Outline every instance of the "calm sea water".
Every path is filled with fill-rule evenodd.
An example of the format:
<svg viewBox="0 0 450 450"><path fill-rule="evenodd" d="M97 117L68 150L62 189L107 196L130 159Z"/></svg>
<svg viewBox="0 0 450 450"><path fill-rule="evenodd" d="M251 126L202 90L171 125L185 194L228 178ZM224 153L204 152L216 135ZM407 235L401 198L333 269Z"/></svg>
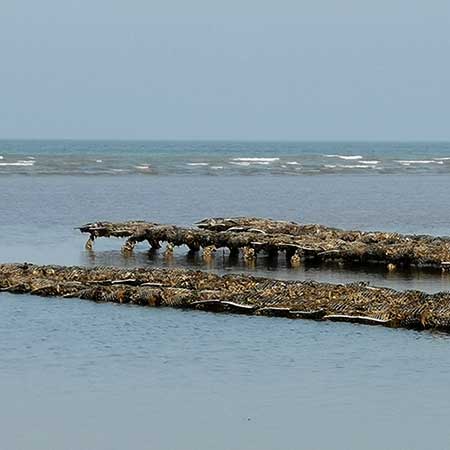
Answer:
<svg viewBox="0 0 450 450"><path fill-rule="evenodd" d="M450 434L445 428L450 416L448 339L446 335L350 325L140 308L131 306L99 305L88 302L0 294L0 419L2 426L2 449L121 449L127 447L149 449L268 449L291 448L314 449L400 449L449 448ZM432 292L450 289L450 276L412 271L389 274L382 269L356 270L335 267L288 269L281 257L277 264L260 257L254 269L231 261L220 252L210 267L180 249L170 263L141 245L132 257L124 258L119 251L121 241L97 241L93 254L83 249L85 239L73 227L94 220L142 219L188 225L206 216L254 215L362 229L382 229L412 233L450 234L449 144L349 144L51 142L0 142L0 260L90 265L94 264L197 267L218 272L242 271L282 278L309 278L339 282L361 279L402 289L418 288ZM323 165L364 165L363 160L381 168L327 168Z"/></svg>

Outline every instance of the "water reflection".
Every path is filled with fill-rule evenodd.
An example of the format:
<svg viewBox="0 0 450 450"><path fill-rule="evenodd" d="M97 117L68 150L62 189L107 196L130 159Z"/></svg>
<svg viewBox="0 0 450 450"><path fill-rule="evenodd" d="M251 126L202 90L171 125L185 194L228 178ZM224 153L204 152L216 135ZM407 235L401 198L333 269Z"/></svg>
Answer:
<svg viewBox="0 0 450 450"><path fill-rule="evenodd" d="M242 255L230 254L226 249L219 249L213 254L205 257L201 252L192 252L184 247L175 248L172 252L167 253L163 248L158 250L148 249L144 245L136 247L134 253L125 253L118 250L103 250L83 251L80 255L81 263L89 266L98 265L129 267L141 266L146 267L172 267L191 268L205 270L220 274L229 273L243 273L280 279L293 280L312 280L334 283L343 283L363 281L367 281L374 285L385 286L401 290L416 289L431 293L448 290L450 286L450 273L427 269L408 268L389 271L385 266L374 264L366 267L362 267L356 264L345 264L333 262L322 264L306 261L294 268L283 254L275 255L259 254L255 260L245 260Z"/></svg>

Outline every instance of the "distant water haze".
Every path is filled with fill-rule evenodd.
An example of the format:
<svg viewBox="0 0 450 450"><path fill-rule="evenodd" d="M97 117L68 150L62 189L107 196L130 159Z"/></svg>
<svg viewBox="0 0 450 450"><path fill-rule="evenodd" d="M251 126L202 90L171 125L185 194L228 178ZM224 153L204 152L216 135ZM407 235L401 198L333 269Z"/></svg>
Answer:
<svg viewBox="0 0 450 450"><path fill-rule="evenodd" d="M122 1L94 0L26 2L7 0L2 2L0 18L0 52L2 59L0 74L1 103L0 138L233 139L307 140L450 140L448 125L450 94L449 34L450 6L449 1L389 0L363 2L354 0L278 1L233 0L223 3L199 0L158 2L138 0Z"/></svg>

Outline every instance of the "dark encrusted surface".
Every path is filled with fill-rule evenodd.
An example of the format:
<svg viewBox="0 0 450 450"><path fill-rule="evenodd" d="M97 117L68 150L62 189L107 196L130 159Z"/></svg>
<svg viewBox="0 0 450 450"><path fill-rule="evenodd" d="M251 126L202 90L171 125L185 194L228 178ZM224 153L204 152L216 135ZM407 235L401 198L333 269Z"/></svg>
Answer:
<svg viewBox="0 0 450 450"><path fill-rule="evenodd" d="M0 268L0 290L15 293L27 293L43 296L74 297L101 302L129 303L147 306L165 306L228 312L321 320L331 320L420 329L435 329L450 331L450 293L425 294L419 291L400 292L392 289L373 287L363 283L340 285L314 282L282 281L243 275L232 275L220 276L199 271L176 269L125 269L108 267L86 268L81 267L41 266L26 264L2 264Z"/></svg>
<svg viewBox="0 0 450 450"><path fill-rule="evenodd" d="M349 231L317 225L304 225L291 222L275 221L268 219L243 217L239 218L219 218L205 219L197 224L199 228L188 228L135 221L121 223L99 222L87 224L80 227L81 232L91 234L87 245L91 248L94 240L100 237L115 237L128 238L123 250L131 251L137 242L148 241L152 247L158 248L161 242L167 242L172 246L186 245L193 251L197 251L201 248L215 249L225 247L235 252L242 249L245 259L253 259L261 250L270 254L284 251L293 264L309 259L317 262L340 261L363 265L374 263L384 264L390 269L412 266L429 267L446 270L450 267L450 238L421 235L406 235L390 232L375 232Z"/></svg>

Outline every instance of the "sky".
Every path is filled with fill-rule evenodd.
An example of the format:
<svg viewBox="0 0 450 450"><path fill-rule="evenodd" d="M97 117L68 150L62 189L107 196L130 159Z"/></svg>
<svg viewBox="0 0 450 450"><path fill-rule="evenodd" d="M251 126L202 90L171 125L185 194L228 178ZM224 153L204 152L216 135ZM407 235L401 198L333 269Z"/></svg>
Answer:
<svg viewBox="0 0 450 450"><path fill-rule="evenodd" d="M0 0L0 138L108 139L343 140L450 140L450 2L446 0L294 0L229 0L225 1L175 0L154 1L150 0Z"/></svg>

